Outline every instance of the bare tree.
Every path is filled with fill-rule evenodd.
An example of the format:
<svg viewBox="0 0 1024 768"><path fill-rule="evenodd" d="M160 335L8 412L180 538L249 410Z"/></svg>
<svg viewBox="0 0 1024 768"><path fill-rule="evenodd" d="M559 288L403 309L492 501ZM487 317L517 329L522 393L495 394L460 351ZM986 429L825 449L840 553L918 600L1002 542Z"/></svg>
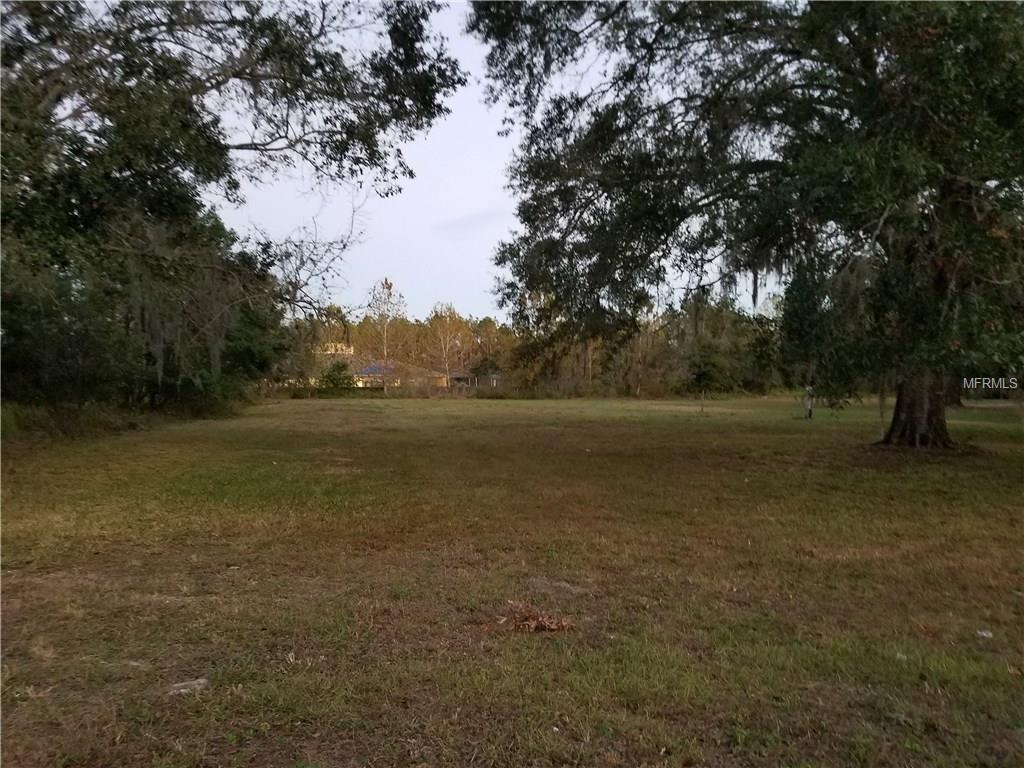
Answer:
<svg viewBox="0 0 1024 768"><path fill-rule="evenodd" d="M438 303L434 307L427 321L431 336L439 352L444 368L446 380L446 386L450 388L451 362L460 344L460 339L464 335L465 323L451 303Z"/></svg>
<svg viewBox="0 0 1024 768"><path fill-rule="evenodd" d="M380 339L382 352L382 379L385 393L388 387L389 357L388 336L389 328L395 319L403 317L406 311L406 304L403 295L396 291L392 282L386 277L374 285L371 290L367 305L367 314L371 318Z"/></svg>

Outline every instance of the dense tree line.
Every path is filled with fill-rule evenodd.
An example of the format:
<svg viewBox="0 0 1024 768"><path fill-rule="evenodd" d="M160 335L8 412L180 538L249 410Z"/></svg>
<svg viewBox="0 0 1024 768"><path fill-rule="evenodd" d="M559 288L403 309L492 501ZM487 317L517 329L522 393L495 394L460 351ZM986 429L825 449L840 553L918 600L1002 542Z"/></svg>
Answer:
<svg viewBox="0 0 1024 768"><path fill-rule="evenodd" d="M630 331L611 336L560 338L534 331L518 334L509 363L514 383L531 391L560 395L591 395L657 397L676 395L692 397L729 393L766 394L771 392L804 388L816 360L830 350L826 343L804 333L805 326L814 322L789 288L769 301L760 313L742 309L732 295L703 290L692 294L679 305L656 309L649 307ZM871 380L862 376L851 384L851 393L860 394L875 391ZM823 399L838 405L840 400L831 400L826 392Z"/></svg>
<svg viewBox="0 0 1024 768"><path fill-rule="evenodd" d="M402 316L396 317L392 325L393 359L408 363L447 375L458 374L482 375L510 369L511 357L517 341L511 329L489 317L478 319L462 315L450 304L438 304L426 318L417 320ZM370 358L382 359L382 341L379 324L370 316L365 316L351 328L351 341L355 350Z"/></svg>
<svg viewBox="0 0 1024 768"><path fill-rule="evenodd" d="M266 375L292 342L285 315L313 307L312 283L328 274L347 242L267 242L243 238L227 229L206 201L216 194L238 203L241 180L260 180L299 163L327 182L371 181L384 195L395 191L409 171L398 145L446 113L444 101L464 79L427 23L436 6L429 2L342 3L300 2L6 3L3 15L2 89L3 396L17 400L46 403L98 401L129 404L215 401L234 385Z"/></svg>
<svg viewBox="0 0 1024 768"><path fill-rule="evenodd" d="M449 377L456 375L482 376L501 372L513 374L519 339L509 326L490 317L476 318L460 314L451 303L438 303L426 318L418 319L408 317L404 300L397 287L385 278L378 282L370 293L365 310L351 317L338 306L332 305L323 312L294 320L286 325L287 351L268 377L271 383L308 389L311 382L320 380L328 370L353 372L368 364L379 364L384 367L402 364ZM327 389L334 390L339 388L328 384Z"/></svg>
<svg viewBox="0 0 1024 768"><path fill-rule="evenodd" d="M745 311L734 298L706 290L695 293L678 306L649 307L635 329L618 337L565 339L558 343L537 329L462 315L451 303L438 303L424 319L409 318L400 289L384 278L372 290L365 310L351 318L339 306L287 324L288 352L270 375L270 381L308 391L316 381L331 392L346 388L341 382L367 364L408 365L436 374L480 377L500 372L504 390L526 395L664 397L735 393L764 394L775 390L802 388L819 357L828 354L832 340L824 338L819 307L804 300L801 278L794 280L786 290L767 301L763 312ZM859 392L874 392L873 382L863 377L853 385Z"/></svg>

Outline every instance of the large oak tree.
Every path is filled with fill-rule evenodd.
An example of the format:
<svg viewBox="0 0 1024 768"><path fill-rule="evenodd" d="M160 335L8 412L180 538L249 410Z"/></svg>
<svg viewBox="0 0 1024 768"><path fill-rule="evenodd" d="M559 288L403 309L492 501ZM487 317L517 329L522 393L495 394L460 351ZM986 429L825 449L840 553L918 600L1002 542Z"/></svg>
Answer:
<svg viewBox="0 0 1024 768"><path fill-rule="evenodd" d="M512 172L523 232L498 250L497 262L509 270L502 297L520 319L565 335L604 334L632 323L657 285L677 272L699 283L774 272L785 276L803 263L822 279L823 311L841 311L844 333L830 336L837 368L867 376L891 375L898 384L897 402L886 443L949 446L943 382L950 371L1011 371L1021 366L1024 305L1024 14L1020 4L644 3L474 3L468 28L490 47L487 62L494 100L505 102L524 135ZM821 371L822 379L839 388L841 378Z"/></svg>

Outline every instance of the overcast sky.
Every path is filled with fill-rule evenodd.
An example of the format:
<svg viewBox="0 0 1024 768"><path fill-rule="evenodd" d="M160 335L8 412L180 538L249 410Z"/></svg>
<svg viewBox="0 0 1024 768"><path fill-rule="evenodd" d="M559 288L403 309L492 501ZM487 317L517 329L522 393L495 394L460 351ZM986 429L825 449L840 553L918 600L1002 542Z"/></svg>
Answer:
<svg viewBox="0 0 1024 768"><path fill-rule="evenodd" d="M462 314L500 316L492 291L497 271L492 262L493 249L515 226L514 201L505 188L506 170L516 140L499 136L503 111L484 105L482 74L485 48L462 31L467 6L457 2L434 16L436 27L448 38L450 50L468 74L468 82L450 102L451 114L403 151L417 178L405 181L401 194L385 199L370 193L357 214L361 240L348 254L339 278L331 287L333 301L347 307L362 306L373 282L388 276L407 301L410 315L423 318L437 301L451 301ZM319 237L333 237L348 230L352 197L346 190L312 190L309 181L297 176L246 189L246 203L239 208L220 203L223 219L238 232L247 232L256 227L275 237L285 237L315 224Z"/></svg>

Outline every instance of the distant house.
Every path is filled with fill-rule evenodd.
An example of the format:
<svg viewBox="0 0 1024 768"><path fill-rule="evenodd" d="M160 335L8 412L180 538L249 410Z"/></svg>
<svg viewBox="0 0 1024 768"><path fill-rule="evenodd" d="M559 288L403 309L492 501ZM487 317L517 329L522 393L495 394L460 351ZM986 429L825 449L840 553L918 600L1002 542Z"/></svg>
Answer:
<svg viewBox="0 0 1024 768"><path fill-rule="evenodd" d="M374 361L354 370L353 377L355 386L361 388L384 388L385 384L389 387L424 388L447 388L447 380L445 374L410 364L389 361L386 365L383 361Z"/></svg>
<svg viewBox="0 0 1024 768"><path fill-rule="evenodd" d="M347 356L351 357L354 353L354 349L351 344L339 342L326 342L319 345L315 350L316 355L334 355Z"/></svg>
<svg viewBox="0 0 1024 768"><path fill-rule="evenodd" d="M386 365L382 362L374 362L357 369L353 374L354 386L361 388L382 388L386 385L395 387L400 385L400 377L394 369L393 363Z"/></svg>

